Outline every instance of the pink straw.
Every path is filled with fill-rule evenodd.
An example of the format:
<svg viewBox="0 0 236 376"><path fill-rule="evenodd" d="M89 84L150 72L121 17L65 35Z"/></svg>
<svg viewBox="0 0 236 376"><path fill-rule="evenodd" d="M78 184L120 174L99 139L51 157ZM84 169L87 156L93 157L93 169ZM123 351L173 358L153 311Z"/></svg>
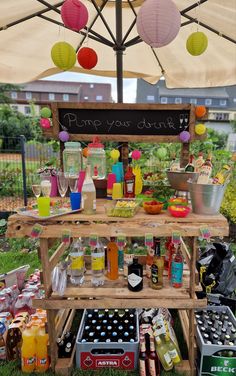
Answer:
<svg viewBox="0 0 236 376"><path fill-rule="evenodd" d="M78 192L81 192L82 190L83 183L85 178L85 170L81 170L79 173L78 182Z"/></svg>

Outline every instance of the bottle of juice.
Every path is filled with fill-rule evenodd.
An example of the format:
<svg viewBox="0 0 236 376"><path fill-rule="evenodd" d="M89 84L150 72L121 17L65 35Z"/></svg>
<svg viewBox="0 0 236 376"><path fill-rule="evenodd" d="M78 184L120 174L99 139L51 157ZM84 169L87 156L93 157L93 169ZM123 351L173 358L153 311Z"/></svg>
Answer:
<svg viewBox="0 0 236 376"><path fill-rule="evenodd" d="M45 331L45 325L41 324L37 333L36 338L36 372L37 372L41 373L46 372L49 367L49 359L47 350L48 342L48 335Z"/></svg>
<svg viewBox="0 0 236 376"><path fill-rule="evenodd" d="M115 237L111 237L110 241L107 245L107 277L112 280L114 280L118 279L118 247L115 241Z"/></svg>
<svg viewBox="0 0 236 376"><path fill-rule="evenodd" d="M30 324L27 324L26 329L23 331L22 336L21 358L21 366L22 372L28 373L32 373L34 371L35 367L35 359L36 349L35 336Z"/></svg>
<svg viewBox="0 0 236 376"><path fill-rule="evenodd" d="M158 355L160 361L165 371L168 371L172 369L173 367L173 363L171 358L169 354L169 351L168 347L165 342L164 343L158 335L155 339L156 343L156 351Z"/></svg>
<svg viewBox="0 0 236 376"><path fill-rule="evenodd" d="M94 214L96 211L96 191L95 186L91 177L91 166L87 164L86 173L85 180L84 180L82 188L82 207L84 210L84 214Z"/></svg>

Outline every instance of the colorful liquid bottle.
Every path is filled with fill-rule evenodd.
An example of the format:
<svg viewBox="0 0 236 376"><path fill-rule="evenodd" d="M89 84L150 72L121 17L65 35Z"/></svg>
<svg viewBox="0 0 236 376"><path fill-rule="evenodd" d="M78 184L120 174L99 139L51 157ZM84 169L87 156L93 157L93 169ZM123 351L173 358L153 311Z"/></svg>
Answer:
<svg viewBox="0 0 236 376"><path fill-rule="evenodd" d="M36 338L36 371L40 373L46 372L49 367L49 359L47 350L48 342L48 335L45 331L45 325L41 324L37 333Z"/></svg>
<svg viewBox="0 0 236 376"><path fill-rule="evenodd" d="M112 280L114 280L118 279L118 247L115 241L115 238L112 237L110 241L107 245L107 277Z"/></svg>
<svg viewBox="0 0 236 376"><path fill-rule="evenodd" d="M171 265L171 282L173 287L178 288L182 287L183 279L183 258L181 252L180 247L178 247L175 254L174 254Z"/></svg>
<svg viewBox="0 0 236 376"><path fill-rule="evenodd" d="M127 171L125 174L124 179L124 197L127 198L135 198L135 176L132 171L132 167L130 166L128 166Z"/></svg>
<svg viewBox="0 0 236 376"><path fill-rule="evenodd" d="M35 364L36 348L35 336L30 324L28 324L22 334L22 338L21 359L21 366L22 372L28 373L32 373L33 372L35 368Z"/></svg>

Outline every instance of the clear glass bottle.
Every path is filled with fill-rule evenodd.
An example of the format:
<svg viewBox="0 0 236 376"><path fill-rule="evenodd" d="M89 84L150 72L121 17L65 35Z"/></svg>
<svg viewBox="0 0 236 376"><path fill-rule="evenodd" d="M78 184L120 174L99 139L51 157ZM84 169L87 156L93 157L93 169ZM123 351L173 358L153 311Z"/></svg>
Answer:
<svg viewBox="0 0 236 376"><path fill-rule="evenodd" d="M82 169L82 155L81 144L78 142L65 142L65 148L63 152L63 167L64 173L66 176L73 175L79 175L79 173Z"/></svg>
<svg viewBox="0 0 236 376"><path fill-rule="evenodd" d="M70 267L70 280L72 284L77 285L82 285L84 282L84 274L85 270L84 263L84 254L83 247L80 240L78 239L73 243L70 251L69 256L71 262Z"/></svg>
<svg viewBox="0 0 236 376"><path fill-rule="evenodd" d="M93 248L91 252L91 256L92 280L91 279L92 284L96 287L101 286L104 284L104 279L105 259L105 251L103 246L101 242L97 240L97 245Z"/></svg>
<svg viewBox="0 0 236 376"><path fill-rule="evenodd" d="M163 342L159 336L158 335L155 339L156 343L156 351L158 355L160 361L165 371L168 371L172 369L173 367L173 363L171 358L169 354L169 350L168 347L164 341Z"/></svg>
<svg viewBox="0 0 236 376"><path fill-rule="evenodd" d="M84 180L82 188L82 207L84 211L82 212L85 214L94 214L96 211L96 189L92 178L91 177L91 169L90 165L87 165L86 172L85 180Z"/></svg>
<svg viewBox="0 0 236 376"><path fill-rule="evenodd" d="M104 145L100 143L99 136L98 138L97 136L93 138L93 142L89 144L88 145L88 153L87 162L91 167L91 174L93 179L105 179L106 175L106 157L104 147Z"/></svg>

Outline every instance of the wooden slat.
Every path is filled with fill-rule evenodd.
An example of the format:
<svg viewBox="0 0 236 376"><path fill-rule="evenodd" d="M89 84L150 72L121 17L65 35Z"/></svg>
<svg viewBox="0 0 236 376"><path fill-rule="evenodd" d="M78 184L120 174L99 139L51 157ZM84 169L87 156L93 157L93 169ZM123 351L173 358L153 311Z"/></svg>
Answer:
<svg viewBox="0 0 236 376"><path fill-rule="evenodd" d="M189 269L190 269L191 257L191 256L187 247L182 237L181 239L181 251L184 257ZM196 268L195 269L195 284L199 284L199 274Z"/></svg>
<svg viewBox="0 0 236 376"><path fill-rule="evenodd" d="M50 296L51 292L52 292L51 275L49 262L48 247L48 239L46 238L40 238L40 254L41 262L43 266L42 270L43 282L44 286L45 294L46 297Z"/></svg>
<svg viewBox="0 0 236 376"><path fill-rule="evenodd" d="M181 360L183 361L179 364L175 365L175 371L179 374L181 375L179 376L190 376L191 374L191 367L189 361L190 360Z"/></svg>
<svg viewBox="0 0 236 376"><path fill-rule="evenodd" d="M64 243L61 243L51 257L49 261L50 272L51 272L58 262L60 258L63 254L67 247L68 246Z"/></svg>
<svg viewBox="0 0 236 376"><path fill-rule="evenodd" d="M55 331L57 339L61 333L67 317L68 317L70 310L68 309L61 309L58 314L59 315L58 320L55 326Z"/></svg>
<svg viewBox="0 0 236 376"><path fill-rule="evenodd" d="M110 308L158 308L162 307L165 308L184 309L188 309L205 308L207 305L207 299L200 299L202 300L184 298L182 299L174 299L158 298L158 295L156 298L148 299L141 299L137 297L133 299L128 299L106 298L94 300L92 299L82 299L78 300L74 299L62 299L60 300L55 298L45 299L35 299L32 305L36 308L43 308L48 310L65 308L80 309L86 309L105 308L103 307Z"/></svg>

